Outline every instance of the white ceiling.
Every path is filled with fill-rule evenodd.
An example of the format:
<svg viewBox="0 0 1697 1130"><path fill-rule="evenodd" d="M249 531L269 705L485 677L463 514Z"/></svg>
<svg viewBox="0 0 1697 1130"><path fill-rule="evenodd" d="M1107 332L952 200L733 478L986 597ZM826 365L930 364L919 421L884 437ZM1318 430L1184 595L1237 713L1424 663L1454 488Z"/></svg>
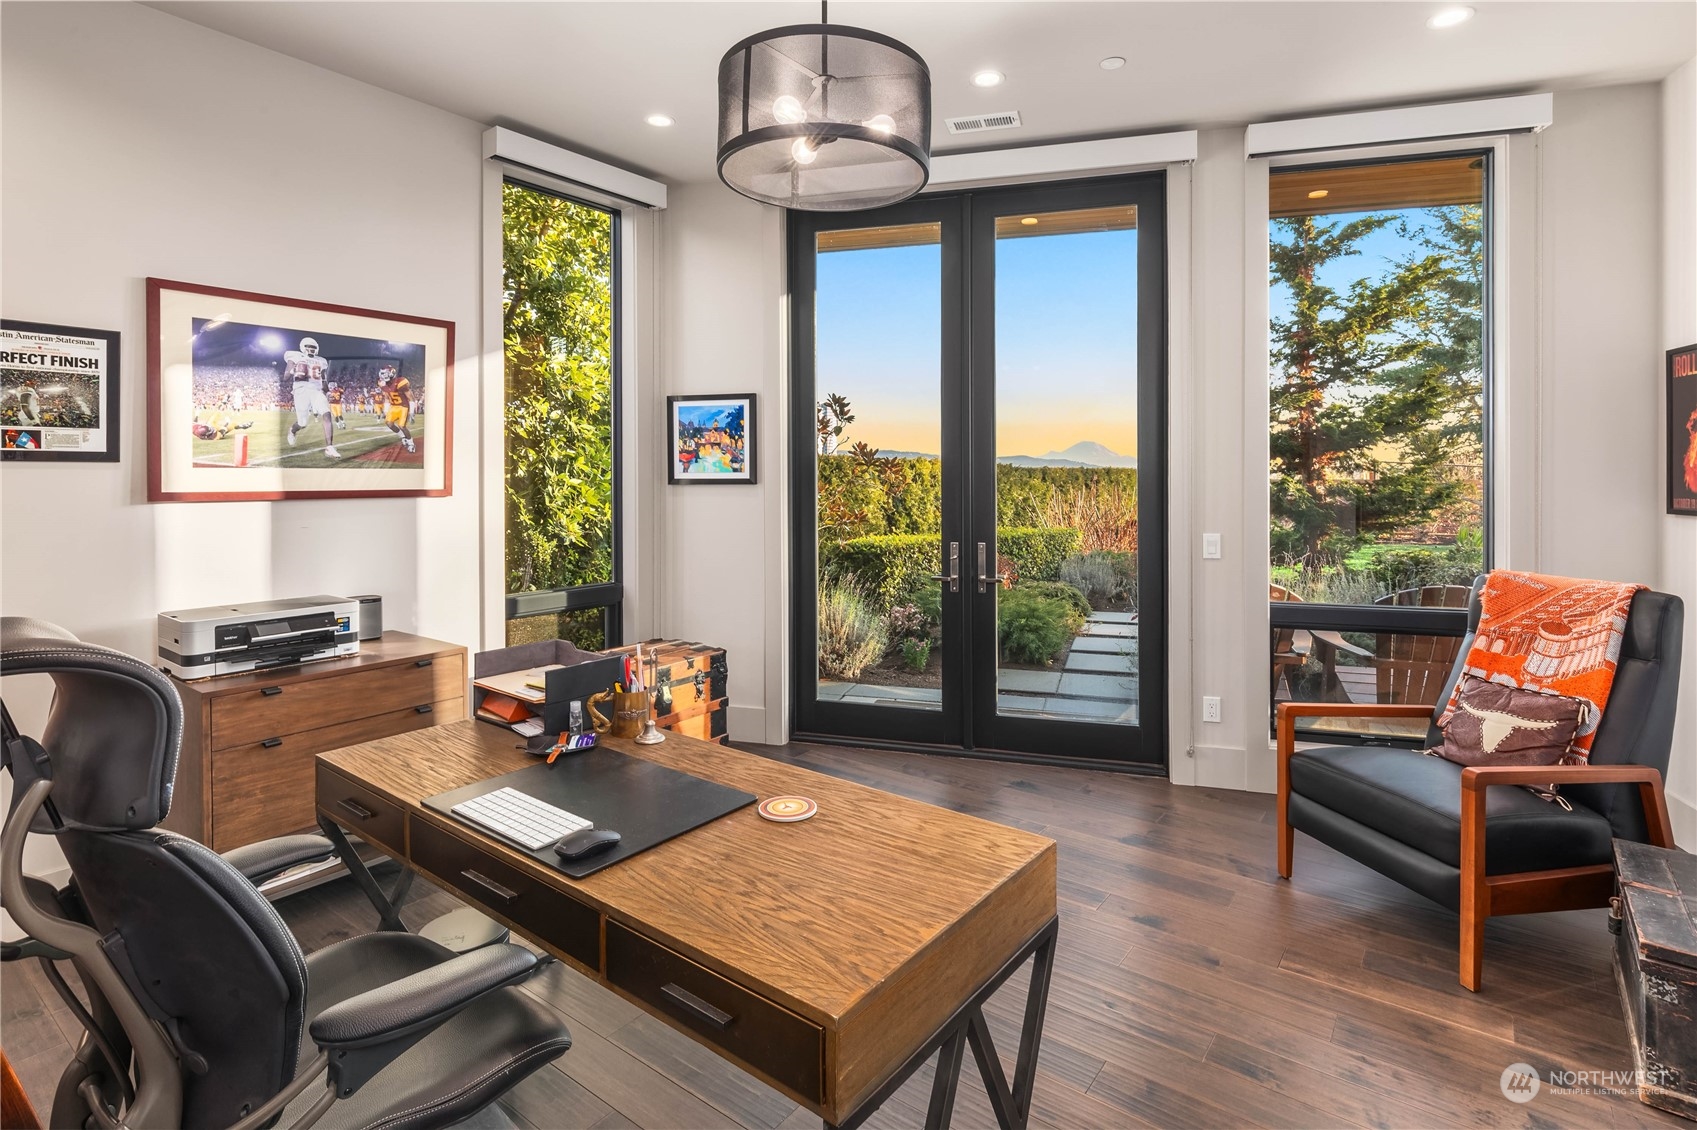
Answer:
<svg viewBox="0 0 1697 1130"><path fill-rule="evenodd" d="M934 150L951 150L944 117L1019 109L1025 126L977 140L1002 145L1236 123L1404 103L1659 79L1697 52L1697 2L1480 2L1474 20L1442 32L1424 26L1441 3L1406 2L880 2L840 0L830 6L830 21L871 28L905 41L926 59L933 75ZM800 2L300 2L296 0L165 0L152 7L481 122L510 126L675 182L714 178L716 74L720 55L736 41L770 26L817 21L818 6ZM1006 85L989 90L972 87L968 77L983 67L1005 72ZM647 126L642 119L658 111L677 120L669 130ZM1106 55L1124 55L1129 65L1109 73L1097 64Z"/></svg>

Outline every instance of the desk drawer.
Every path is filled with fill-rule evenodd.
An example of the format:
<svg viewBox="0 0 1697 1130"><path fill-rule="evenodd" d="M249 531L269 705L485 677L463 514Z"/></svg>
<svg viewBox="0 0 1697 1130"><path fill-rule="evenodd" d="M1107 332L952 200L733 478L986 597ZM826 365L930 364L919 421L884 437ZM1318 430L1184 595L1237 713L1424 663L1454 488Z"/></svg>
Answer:
<svg viewBox="0 0 1697 1130"><path fill-rule="evenodd" d="M213 815L212 848L221 852L263 839L298 831L313 826L315 763L316 754L433 725L440 718L457 718L461 700L426 705L425 711L413 708L251 743L223 751L211 764L211 790ZM346 810L341 815L353 818Z"/></svg>
<svg viewBox="0 0 1697 1130"><path fill-rule="evenodd" d="M606 926L606 978L609 983L642 1000L719 1047L813 1101L822 1102L823 1031L816 1025L610 919Z"/></svg>
<svg viewBox="0 0 1697 1130"><path fill-rule="evenodd" d="M211 749L220 750L334 724L464 697L463 656L453 654L412 660L405 663L314 678L282 677L277 683L214 697L211 702Z"/></svg>
<svg viewBox="0 0 1697 1130"><path fill-rule="evenodd" d="M404 858L404 813L400 805L344 777L320 763L317 767L316 792L317 806L328 814L335 822L369 842L376 844Z"/></svg>
<svg viewBox="0 0 1697 1130"><path fill-rule="evenodd" d="M530 876L479 847L444 830L429 821L415 817L410 820L410 860L472 900L500 914L534 940L550 944L593 970L600 968L600 915L595 909Z"/></svg>

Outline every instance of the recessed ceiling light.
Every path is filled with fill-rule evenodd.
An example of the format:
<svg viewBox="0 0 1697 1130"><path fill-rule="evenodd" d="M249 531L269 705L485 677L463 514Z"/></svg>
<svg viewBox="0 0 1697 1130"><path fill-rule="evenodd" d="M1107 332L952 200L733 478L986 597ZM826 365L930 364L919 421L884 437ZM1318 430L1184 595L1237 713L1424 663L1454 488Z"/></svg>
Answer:
<svg viewBox="0 0 1697 1130"><path fill-rule="evenodd" d="M1117 56L1111 56L1101 60L1099 64L1102 70L1112 71L1122 68L1126 63L1126 58Z"/></svg>
<svg viewBox="0 0 1697 1130"><path fill-rule="evenodd" d="M1022 225L1029 226L1037 225L1039 221L1037 217L1029 217L1025 217L1020 221Z"/></svg>
<svg viewBox="0 0 1697 1130"><path fill-rule="evenodd" d="M982 70L973 74L971 81L976 86L985 88L998 86L1005 81L1005 75L1001 72L994 70Z"/></svg>
<svg viewBox="0 0 1697 1130"><path fill-rule="evenodd" d="M1308 199L1321 199L1329 196L1329 190L1325 189L1315 189L1307 193Z"/></svg>
<svg viewBox="0 0 1697 1130"><path fill-rule="evenodd" d="M1465 22L1475 16L1475 11L1472 7L1457 6L1442 9L1427 20L1427 27L1435 29L1442 29L1452 27Z"/></svg>
<svg viewBox="0 0 1697 1130"><path fill-rule="evenodd" d="M674 119L668 115L656 113L646 116L645 122L651 126L664 128L674 125Z"/></svg>

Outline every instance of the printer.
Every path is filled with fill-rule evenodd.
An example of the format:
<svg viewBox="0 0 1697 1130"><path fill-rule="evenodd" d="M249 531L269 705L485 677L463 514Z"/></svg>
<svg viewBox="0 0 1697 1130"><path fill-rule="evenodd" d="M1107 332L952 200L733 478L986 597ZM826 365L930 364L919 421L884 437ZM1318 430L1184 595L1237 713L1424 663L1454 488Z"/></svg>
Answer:
<svg viewBox="0 0 1697 1130"><path fill-rule="evenodd" d="M299 598L163 612L158 617L157 641L159 666L167 673L185 681L358 654L358 600L333 596L314 596Z"/></svg>

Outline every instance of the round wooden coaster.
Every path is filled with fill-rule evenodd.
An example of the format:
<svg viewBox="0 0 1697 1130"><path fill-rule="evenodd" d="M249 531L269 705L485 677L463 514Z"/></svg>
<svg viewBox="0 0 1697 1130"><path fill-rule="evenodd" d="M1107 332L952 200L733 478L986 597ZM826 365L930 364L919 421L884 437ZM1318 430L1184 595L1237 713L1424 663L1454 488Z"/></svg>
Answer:
<svg viewBox="0 0 1697 1130"><path fill-rule="evenodd" d="M767 799L758 806L758 813L762 818L775 822L797 822L809 819L819 810L817 805L812 799L796 796L781 796Z"/></svg>

